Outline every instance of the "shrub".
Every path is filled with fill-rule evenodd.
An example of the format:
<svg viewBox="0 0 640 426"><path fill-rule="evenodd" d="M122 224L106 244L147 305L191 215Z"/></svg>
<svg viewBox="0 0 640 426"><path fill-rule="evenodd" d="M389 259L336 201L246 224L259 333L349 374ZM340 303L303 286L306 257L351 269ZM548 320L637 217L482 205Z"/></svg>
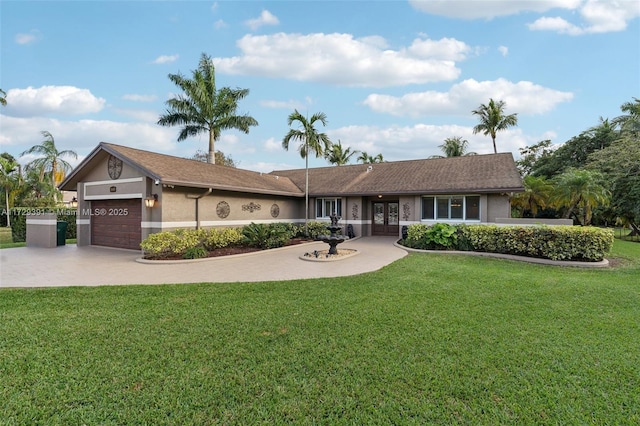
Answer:
<svg viewBox="0 0 640 426"><path fill-rule="evenodd" d="M425 249L449 249L456 248L456 243L458 238L457 227L455 226L443 223L438 223L430 226L422 224L411 225L407 231L406 245L414 248Z"/></svg>
<svg viewBox="0 0 640 426"><path fill-rule="evenodd" d="M244 227L242 231L245 243L251 246L263 249L275 248L284 246L289 239L288 232L280 227L274 226L279 224L257 224L252 222L252 223Z"/></svg>
<svg viewBox="0 0 640 426"><path fill-rule="evenodd" d="M465 228L465 235L474 251L481 251L544 258L555 260L601 261L610 250L613 244L614 237L612 230L589 227L561 226L549 227L545 226L525 227L518 227L514 226L504 227L481 225L473 225Z"/></svg>
<svg viewBox="0 0 640 426"><path fill-rule="evenodd" d="M431 226L420 224L410 225L407 231L407 237L403 242L405 246L421 249L453 249L508 254L557 260L598 261L602 260L612 247L614 239L613 230L590 227L560 226L551 227L545 226L522 227L514 226L478 225L460 225L454 226L443 224L438 224Z"/></svg>
<svg viewBox="0 0 640 426"><path fill-rule="evenodd" d="M201 246L197 246L199 247L191 247L187 249L183 255L184 260L185 259L195 259L202 258L206 257L208 253L206 249Z"/></svg>
<svg viewBox="0 0 640 426"><path fill-rule="evenodd" d="M201 242L202 230L178 229L179 230L155 233L148 236L140 245L146 256L151 257L169 257L178 255L182 257L188 249L201 246Z"/></svg>
<svg viewBox="0 0 640 426"><path fill-rule="evenodd" d="M328 223L319 221L311 221L307 223L308 237L312 239L316 239L320 235L329 235L330 231L327 229ZM300 225L302 235L304 235L305 229L305 224Z"/></svg>
<svg viewBox="0 0 640 426"><path fill-rule="evenodd" d="M208 250L212 250L241 244L243 240L243 235L241 230L237 228L224 228L222 229L209 229L204 231L203 234L202 240L204 247Z"/></svg>

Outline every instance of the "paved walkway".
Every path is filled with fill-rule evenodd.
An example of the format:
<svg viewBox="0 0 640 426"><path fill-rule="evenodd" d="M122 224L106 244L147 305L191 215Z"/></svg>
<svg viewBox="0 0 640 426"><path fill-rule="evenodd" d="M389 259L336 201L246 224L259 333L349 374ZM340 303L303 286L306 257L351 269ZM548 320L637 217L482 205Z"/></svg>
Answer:
<svg viewBox="0 0 640 426"><path fill-rule="evenodd" d="M141 255L136 251L113 249L94 246L80 247L69 245L53 248L16 248L0 250L0 288L13 287L41 287L187 283L208 282L238 282L279 281L297 279L354 275L377 270L407 255L406 251L394 245L395 237L363 237L340 244L339 249L356 249L359 253L355 256L329 262L315 262L302 260L298 257L314 250L324 250L329 247L321 242L317 242L243 255L207 259L182 263L151 264L135 262Z"/></svg>

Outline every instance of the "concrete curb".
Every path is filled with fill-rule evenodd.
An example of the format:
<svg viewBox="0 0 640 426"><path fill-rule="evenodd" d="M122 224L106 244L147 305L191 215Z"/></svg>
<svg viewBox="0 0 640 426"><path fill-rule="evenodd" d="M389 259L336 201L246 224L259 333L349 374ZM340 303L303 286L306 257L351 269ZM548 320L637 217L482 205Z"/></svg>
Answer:
<svg viewBox="0 0 640 426"><path fill-rule="evenodd" d="M504 254L483 252L438 250L422 250L410 248L401 245L396 242L394 245L410 252L415 252L441 254L463 255L488 257L538 264L566 267L591 268L606 268L610 266L609 262L606 258L598 262L560 261L556 261L548 259L537 258Z"/></svg>

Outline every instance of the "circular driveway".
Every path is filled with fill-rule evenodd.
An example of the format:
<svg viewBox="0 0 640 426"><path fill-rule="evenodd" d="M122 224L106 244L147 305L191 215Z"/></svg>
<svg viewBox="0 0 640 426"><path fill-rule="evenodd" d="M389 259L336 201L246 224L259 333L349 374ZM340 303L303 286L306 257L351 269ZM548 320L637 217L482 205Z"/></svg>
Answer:
<svg viewBox="0 0 640 426"><path fill-rule="evenodd" d="M396 237L365 237L347 241L339 248L359 250L359 255L331 262L312 262L301 260L300 256L306 252L327 249L327 244L316 242L242 255L206 259L176 263L141 263L135 261L142 255L137 251L113 249L95 246L78 247L74 245L67 245L54 248L35 248L31 247L4 249L0 250L0 288L15 287L41 287L86 286L140 284L169 284L211 282L244 282L273 281L354 275L377 270L407 255L407 251L395 246Z"/></svg>

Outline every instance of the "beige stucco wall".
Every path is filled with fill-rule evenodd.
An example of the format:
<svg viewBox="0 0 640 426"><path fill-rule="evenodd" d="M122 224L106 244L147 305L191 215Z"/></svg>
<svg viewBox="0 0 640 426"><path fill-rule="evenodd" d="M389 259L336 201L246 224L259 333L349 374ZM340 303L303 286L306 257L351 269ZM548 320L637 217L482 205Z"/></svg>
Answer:
<svg viewBox="0 0 640 426"><path fill-rule="evenodd" d="M177 187L175 188L163 188L161 205L163 230L182 228L197 228L243 226L251 223L302 222L304 218L304 199L258 194L247 194L214 190L209 193L207 189L200 189Z"/></svg>
<svg viewBox="0 0 640 426"><path fill-rule="evenodd" d="M507 218L511 217L511 211L509 198L507 195L495 194L487 194L487 218L486 222L492 223L496 223L496 218Z"/></svg>

